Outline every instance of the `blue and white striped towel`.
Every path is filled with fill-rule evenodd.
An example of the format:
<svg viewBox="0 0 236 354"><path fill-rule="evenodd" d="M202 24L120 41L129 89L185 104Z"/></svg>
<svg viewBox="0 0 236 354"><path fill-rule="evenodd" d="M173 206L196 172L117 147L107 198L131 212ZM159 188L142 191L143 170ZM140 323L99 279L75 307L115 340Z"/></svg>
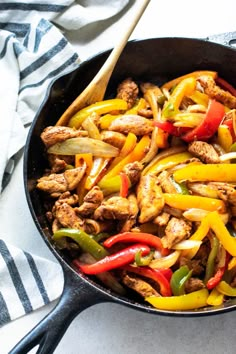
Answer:
<svg viewBox="0 0 236 354"><path fill-rule="evenodd" d="M14 169L14 159L18 151L24 146L28 127L33 120L38 109L43 101L47 89L53 79L78 65L78 54L63 35L63 30L77 30L85 25L110 18L122 10L128 4L130 0L34 0L30 1L18 0L9 1L1 0L0 5L0 139L0 194L9 181L10 176ZM41 306L58 297L62 289L62 275L57 264L38 258L0 241L0 325L12 320Z"/></svg>

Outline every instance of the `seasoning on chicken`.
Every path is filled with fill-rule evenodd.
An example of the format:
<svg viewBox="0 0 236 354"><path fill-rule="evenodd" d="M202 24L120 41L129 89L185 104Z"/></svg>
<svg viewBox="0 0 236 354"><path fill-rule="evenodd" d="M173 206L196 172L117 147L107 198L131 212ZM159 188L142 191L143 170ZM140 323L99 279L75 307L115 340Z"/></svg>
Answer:
<svg viewBox="0 0 236 354"><path fill-rule="evenodd" d="M133 275L131 276L126 274L122 279L122 282L128 287L134 290L143 297L145 298L145 297L154 295L155 296L160 296L160 295L150 284L143 280Z"/></svg>
<svg viewBox="0 0 236 354"><path fill-rule="evenodd" d="M39 179L38 178L37 188L45 192L50 194L53 197L58 197L63 193L67 191L70 191L76 188L76 187L80 181L84 174L86 169L86 163L85 163L80 167L76 168L67 170L63 173L57 174L53 173L48 176L44 176Z"/></svg>
<svg viewBox="0 0 236 354"><path fill-rule="evenodd" d="M136 195L133 193L129 195L127 199L128 199L129 203L129 214L127 220L126 219L121 228L120 232L129 232L135 224L139 210Z"/></svg>
<svg viewBox="0 0 236 354"><path fill-rule="evenodd" d="M119 85L117 89L117 97L126 101L128 105L128 109L132 107L135 103L139 93L139 89L137 84L130 78L128 78L119 84Z"/></svg>
<svg viewBox="0 0 236 354"><path fill-rule="evenodd" d="M158 180L160 184L163 191L163 192L168 193L172 193L172 194L177 192L172 182L171 181L169 172L165 171L162 171L157 177Z"/></svg>
<svg viewBox="0 0 236 354"><path fill-rule="evenodd" d="M121 149L125 142L126 138L127 137L123 134L118 132L103 130L101 133L101 139L105 142L118 148Z"/></svg>
<svg viewBox="0 0 236 354"><path fill-rule="evenodd" d="M170 218L170 214L165 212L162 212L162 213L158 215L158 216L153 219L153 223L159 225L159 226L163 226L167 225L168 222Z"/></svg>
<svg viewBox="0 0 236 354"><path fill-rule="evenodd" d="M205 288L205 284L204 283L201 279L192 277L186 281L185 285L185 289L186 293L190 293L201 289Z"/></svg>
<svg viewBox="0 0 236 354"><path fill-rule="evenodd" d="M217 190L218 197L224 201L235 206L236 206L236 185L231 184L227 183L219 182L212 182L208 184Z"/></svg>
<svg viewBox="0 0 236 354"><path fill-rule="evenodd" d="M215 99L220 102L232 109L236 108L236 97L227 91L224 90L217 86L213 78L209 76L202 76L198 78L198 80L203 88L204 88L205 93L211 98Z"/></svg>
<svg viewBox="0 0 236 354"><path fill-rule="evenodd" d="M126 174L130 181L132 185L134 185L139 181L141 174L142 168L143 170L143 166L139 161L135 161L133 162L128 164L123 168L122 172L123 172Z"/></svg>
<svg viewBox="0 0 236 354"><path fill-rule="evenodd" d="M70 138L72 138L82 136L86 136L89 134L85 131L80 130L76 130L72 128L61 126L49 126L44 129L44 130L41 134L41 138L47 148L57 143L62 142Z"/></svg>
<svg viewBox="0 0 236 354"><path fill-rule="evenodd" d="M214 147L206 142L202 141L194 141L188 145L188 151L196 157L198 157L202 162L212 164L216 163L215 164L220 162L219 156Z"/></svg>
<svg viewBox="0 0 236 354"><path fill-rule="evenodd" d="M94 186L85 196L82 205L77 208L77 211L81 216L86 217L93 214L95 210L99 207L103 199L103 193L99 187L98 186Z"/></svg>
<svg viewBox="0 0 236 354"><path fill-rule="evenodd" d="M97 219L101 220L110 219L115 220L113 219L122 220L127 219L127 216L128 218L130 212L129 207L129 201L125 198L117 196L113 196L108 199L104 200L94 213L94 217L97 221Z"/></svg>
<svg viewBox="0 0 236 354"><path fill-rule="evenodd" d="M181 241L189 238L191 230L191 223L182 219L184 218L180 219L173 217L172 217L168 223L166 228L165 231L165 235L162 239L162 243L164 247L171 249L173 245L174 245Z"/></svg>
<svg viewBox="0 0 236 354"><path fill-rule="evenodd" d="M71 228L76 229L81 229L83 226L83 220L79 218L75 211L71 206L66 203L58 203L58 205L56 201L54 208L53 213L55 216L55 217L63 227Z"/></svg>
<svg viewBox="0 0 236 354"><path fill-rule="evenodd" d="M144 223L149 221L153 219L160 214L165 204L163 194L157 178L156 176L149 174L151 175L146 175L141 177L140 181L137 188L137 199L140 211L139 220L140 223Z"/></svg>
<svg viewBox="0 0 236 354"><path fill-rule="evenodd" d="M109 126L109 130L123 133L127 134L131 132L137 136L147 135L148 134L152 132L153 128L153 124L151 120L143 117L139 115L129 115L127 114L113 120Z"/></svg>

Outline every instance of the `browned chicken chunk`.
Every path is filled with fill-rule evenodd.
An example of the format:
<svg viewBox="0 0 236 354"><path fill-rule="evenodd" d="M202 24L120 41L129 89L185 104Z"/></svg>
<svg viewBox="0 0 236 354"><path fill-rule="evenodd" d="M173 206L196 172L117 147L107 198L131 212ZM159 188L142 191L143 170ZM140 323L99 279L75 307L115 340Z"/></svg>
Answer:
<svg viewBox="0 0 236 354"><path fill-rule="evenodd" d="M94 218L102 220L109 219L113 220L111 219L123 220L128 218L130 210L129 207L129 201L125 198L124 198L117 196L113 196L115 197L111 197L108 199L103 201L99 207L98 207L94 213Z"/></svg>
<svg viewBox="0 0 236 354"><path fill-rule="evenodd" d="M162 212L165 203L162 191L156 176L149 174L151 175L146 175L141 177L140 181L137 188L137 199L140 211L139 220L140 223L144 223L149 221L153 219Z"/></svg>
<svg viewBox="0 0 236 354"><path fill-rule="evenodd" d="M134 193L130 194L127 198L129 202L129 214L127 220L126 219L122 226L120 232L126 232L130 231L133 226L136 222L136 220L139 210L138 206L137 199Z"/></svg>
<svg viewBox="0 0 236 354"><path fill-rule="evenodd" d="M59 196L66 191L70 191L74 189L77 186L84 174L86 169L86 163L84 163L83 166L73 169L67 170L63 173L57 174L53 173L48 176L44 176L39 179L38 178L37 188L44 191L48 193L53 197L57 197Z"/></svg>
<svg viewBox="0 0 236 354"><path fill-rule="evenodd" d="M161 214L154 218L153 223L154 223L160 226L164 226L167 225L168 222L170 218L170 214L165 212L162 212Z"/></svg>
<svg viewBox="0 0 236 354"><path fill-rule="evenodd" d="M217 191L218 197L224 201L236 206L236 186L232 184L221 182L212 182L208 184L210 185L208 186L215 188Z"/></svg>
<svg viewBox="0 0 236 354"><path fill-rule="evenodd" d="M81 229L83 225L83 220L80 219L73 208L69 205L66 203L61 204L56 202L55 205L54 209L54 213L55 217L63 227L78 229Z"/></svg>
<svg viewBox="0 0 236 354"><path fill-rule="evenodd" d="M166 228L165 231L165 235L162 239L162 243L165 248L172 248L172 246L185 239L187 239L190 235L191 227L191 223L184 220L185 219L180 219L173 217L172 217L168 223Z"/></svg>
<svg viewBox="0 0 236 354"><path fill-rule="evenodd" d="M77 211L80 215L85 217L90 215L94 213L94 212L98 207L101 203L103 199L103 193L99 187L97 186L95 186L85 195L84 200L81 206L77 208Z"/></svg>
<svg viewBox="0 0 236 354"><path fill-rule="evenodd" d="M213 78L209 76L202 76L198 78L198 80L203 88L204 88L205 93L210 97L215 99L220 102L232 109L236 108L236 97L227 91L224 90L217 86Z"/></svg>
<svg viewBox="0 0 236 354"><path fill-rule="evenodd" d="M204 282L200 279L192 277L186 281L185 285L185 289L186 293L190 293L201 289L205 288L205 286Z"/></svg>
<svg viewBox="0 0 236 354"><path fill-rule="evenodd" d="M139 278L133 275L131 276L126 274L122 279L123 283L128 287L134 290L135 291L144 298L146 297L155 295L156 296L160 296L160 295L150 284Z"/></svg>
<svg viewBox="0 0 236 354"><path fill-rule="evenodd" d="M126 138L127 137L123 134L118 132L103 130L101 133L101 139L105 142L116 147L120 149L122 148L125 142Z"/></svg>
<svg viewBox="0 0 236 354"><path fill-rule="evenodd" d="M42 139L46 147L48 148L53 145L60 142L67 140L67 139L76 137L81 136L86 136L88 135L86 131L75 130L75 129L67 127L61 126L50 126L46 128L45 128L41 135L41 139Z"/></svg>
<svg viewBox="0 0 236 354"><path fill-rule="evenodd" d="M128 105L128 108L131 108L135 103L138 96L139 90L137 84L130 78L128 78L119 84L119 85L117 89L117 97L126 101Z"/></svg>
<svg viewBox="0 0 236 354"><path fill-rule="evenodd" d="M201 141L195 141L191 143L190 143L188 147L188 151L196 157L198 157L202 162L210 164L215 164L220 162L218 153L216 151L213 146L205 142Z"/></svg>
<svg viewBox="0 0 236 354"><path fill-rule="evenodd" d="M117 118L111 122L108 129L114 131L123 133L127 134L130 132L138 136L146 135L152 132L153 128L153 126L152 121L148 119L138 115L124 115L118 118Z"/></svg>
<svg viewBox="0 0 236 354"><path fill-rule="evenodd" d="M177 193L177 192L172 182L171 181L169 173L166 171L162 171L157 177L163 191L163 192L168 193Z"/></svg>
<svg viewBox="0 0 236 354"><path fill-rule="evenodd" d="M141 175L141 172L143 168L143 166L140 162L136 161L131 163L130 163L126 165L123 169L123 172L128 176L130 181L132 185L136 184L139 180Z"/></svg>

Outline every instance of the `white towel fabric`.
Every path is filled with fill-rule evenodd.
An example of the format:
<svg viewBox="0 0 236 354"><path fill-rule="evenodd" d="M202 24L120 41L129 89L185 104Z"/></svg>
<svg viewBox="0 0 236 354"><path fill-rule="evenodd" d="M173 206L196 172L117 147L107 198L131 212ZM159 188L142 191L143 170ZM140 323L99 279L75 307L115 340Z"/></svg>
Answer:
<svg viewBox="0 0 236 354"><path fill-rule="evenodd" d="M0 5L0 117L0 193L8 182L10 176L14 169L14 158L16 154L25 144L27 128L33 120L37 111L44 99L47 88L56 77L77 66L79 62L78 55L63 35L63 30L76 30L90 23L107 19L117 14L128 4L129 0L34 0L30 1L18 0L13 1L1 0ZM32 255L0 241L0 326L45 304L58 297L62 290L62 275L59 265Z"/></svg>

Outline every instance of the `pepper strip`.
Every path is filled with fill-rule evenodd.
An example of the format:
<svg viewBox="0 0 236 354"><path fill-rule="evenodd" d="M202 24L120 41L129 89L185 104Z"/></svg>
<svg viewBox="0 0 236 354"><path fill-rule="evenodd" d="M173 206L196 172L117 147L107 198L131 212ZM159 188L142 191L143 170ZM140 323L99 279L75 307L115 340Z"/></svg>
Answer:
<svg viewBox="0 0 236 354"><path fill-rule="evenodd" d="M183 152L181 153L175 154L162 159L152 166L148 171L149 174L157 174L166 169L171 168L179 164L180 163L182 163L189 159L193 157L189 152Z"/></svg>
<svg viewBox="0 0 236 354"><path fill-rule="evenodd" d="M144 256L150 253L150 248L148 246L141 244L135 244L104 258L97 262L93 264L87 265L80 265L80 269L86 274L90 274L91 275L96 274L118 268L130 263L134 261L135 255L140 249L142 252L142 256Z"/></svg>
<svg viewBox="0 0 236 354"><path fill-rule="evenodd" d="M179 209L184 210L192 208L199 208L210 211L215 211L217 210L221 212L224 212L226 208L225 203L221 200L199 196L191 195L185 195L177 194L165 193L163 194L165 201L165 203L172 207Z"/></svg>
<svg viewBox="0 0 236 354"><path fill-rule="evenodd" d="M178 182L182 182L187 180L190 182L195 182L199 181L206 182L236 182L236 164L225 164L202 164L183 167L182 169L175 171L173 175L174 179Z"/></svg>
<svg viewBox="0 0 236 354"><path fill-rule="evenodd" d="M121 242L127 243L134 242L140 242L148 245L155 248L155 249L160 251L162 255L165 255L169 254L169 250L163 247L160 237L147 233L146 233L124 232L116 235L112 236L104 241L104 243L103 243L106 248L110 248L111 247L115 244Z"/></svg>
<svg viewBox="0 0 236 354"><path fill-rule="evenodd" d="M191 310L207 306L207 301L209 294L207 289L202 289L191 293L178 296L164 297L150 296L145 298L145 301L149 302L151 305L159 309L164 310Z"/></svg>
<svg viewBox="0 0 236 354"><path fill-rule="evenodd" d="M207 300L207 304L213 306L218 306L222 304L224 300L224 294L220 293L217 289L218 288L213 288Z"/></svg>
<svg viewBox="0 0 236 354"><path fill-rule="evenodd" d="M57 231L53 234L53 240L57 241L63 237L68 237L72 239L77 243L78 243L84 252L88 252L90 254L95 258L98 260L108 256L108 253L103 246L102 246L86 233L84 231L75 229L71 229L67 228L69 229L61 229Z"/></svg>
<svg viewBox="0 0 236 354"><path fill-rule="evenodd" d="M197 79L199 77L203 75L210 76L214 78L214 80L217 76L217 72L215 71L202 70L200 71L196 71L183 75L165 83L161 88L164 89L162 88L170 89L175 86L181 81L186 78L193 77Z"/></svg>
<svg viewBox="0 0 236 354"><path fill-rule="evenodd" d="M128 266L123 267L124 270L149 278L155 281L159 284L160 288L160 294L163 296L167 297L172 295L170 284L165 275L165 271L160 270L156 269L152 269L147 267L136 267L128 265Z"/></svg>
<svg viewBox="0 0 236 354"><path fill-rule="evenodd" d="M204 282L207 283L213 275L215 266L215 261L218 253L219 247L219 239L218 241L217 237L213 237L212 241L211 242L211 250L208 257L206 266L206 270L205 275Z"/></svg>
<svg viewBox="0 0 236 354"><path fill-rule="evenodd" d="M185 287L186 281L190 278L192 274L192 270L189 270L188 266L187 265L183 265L185 266L182 266L174 272L171 278L170 283L171 289L173 293L173 295L177 296L182 295L185 293Z"/></svg>
<svg viewBox="0 0 236 354"><path fill-rule="evenodd" d="M216 289L221 293L227 296L230 296L235 297L236 295L236 289L235 287L231 287L228 283L224 281L219 281L221 282L217 285Z"/></svg>

